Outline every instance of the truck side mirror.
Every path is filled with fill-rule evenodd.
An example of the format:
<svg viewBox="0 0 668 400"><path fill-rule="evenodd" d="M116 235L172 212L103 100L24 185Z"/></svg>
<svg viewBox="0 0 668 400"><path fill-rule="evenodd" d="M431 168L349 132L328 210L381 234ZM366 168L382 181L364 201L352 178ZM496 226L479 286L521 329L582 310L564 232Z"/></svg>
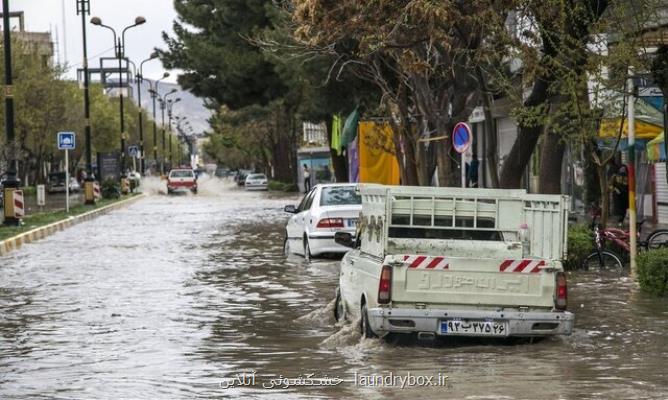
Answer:
<svg viewBox="0 0 668 400"><path fill-rule="evenodd" d="M335 243L339 244L346 247L353 248L354 248L355 244L355 239L354 241L353 235L347 232L336 232L334 236Z"/></svg>
<svg viewBox="0 0 668 400"><path fill-rule="evenodd" d="M295 206L293 205L287 205L286 207L285 205L284 211L287 213L296 214L297 212L297 210Z"/></svg>

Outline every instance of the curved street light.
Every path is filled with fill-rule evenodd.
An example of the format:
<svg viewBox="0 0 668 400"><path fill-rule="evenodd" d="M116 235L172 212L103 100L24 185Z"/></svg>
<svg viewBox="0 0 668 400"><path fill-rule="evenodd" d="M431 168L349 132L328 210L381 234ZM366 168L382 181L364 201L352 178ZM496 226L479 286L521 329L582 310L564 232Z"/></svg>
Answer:
<svg viewBox="0 0 668 400"><path fill-rule="evenodd" d="M149 92L151 96L152 100L153 129L153 154L155 163L157 168L158 158L157 152L158 148L157 129L156 104L156 101L159 96L158 92L159 82L164 79L170 76L170 72L164 72L163 76L153 82L148 79L149 85ZM165 172L161 170L161 174Z"/></svg>
<svg viewBox="0 0 668 400"><path fill-rule="evenodd" d="M142 175L146 174L145 173L145 157L144 146L143 123L143 109L141 101L141 85L143 81L143 67L145 63L153 60L159 57L157 52L153 52L150 57L142 61L140 64L138 71L136 71L136 75L138 98L139 127L140 161L140 170Z"/></svg>
<svg viewBox="0 0 668 400"><path fill-rule="evenodd" d="M125 27L119 38L115 29L110 26L103 24L102 19L96 16L91 18L90 23L110 30L113 34L114 40L114 46L116 54L116 58L118 58L119 82L120 123L121 135L121 159L120 163L121 171L121 177L125 177L125 141L127 134L125 131L124 114L123 93L122 62L125 57L125 34L128 29L144 24L147 20L141 16L136 17L134 24Z"/></svg>
<svg viewBox="0 0 668 400"><path fill-rule="evenodd" d="M177 93L179 91L174 87L172 90L162 96L160 96L158 92L156 92L158 100L160 104L161 111L162 117L162 151L161 170L164 175L164 164L166 157L165 158L166 152L166 147L165 124L165 110L167 107L168 97Z"/></svg>

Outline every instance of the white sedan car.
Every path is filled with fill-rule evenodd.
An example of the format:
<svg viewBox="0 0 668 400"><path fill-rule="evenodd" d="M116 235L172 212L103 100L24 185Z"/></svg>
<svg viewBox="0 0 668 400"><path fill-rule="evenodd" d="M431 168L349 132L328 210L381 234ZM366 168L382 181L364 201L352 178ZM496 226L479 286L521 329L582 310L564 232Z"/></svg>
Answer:
<svg viewBox="0 0 668 400"><path fill-rule="evenodd" d="M302 255L309 261L311 257L329 253L345 253L350 249L334 242L334 236L336 232L348 232L354 235L361 208L361 198L356 189L357 184L324 184L317 185L308 193L304 197L298 207L286 206L284 211L294 214L289 220L286 227L285 252L286 256L292 253Z"/></svg>
<svg viewBox="0 0 668 400"><path fill-rule="evenodd" d="M249 174L245 179L245 186L246 190L268 190L268 180L266 174Z"/></svg>

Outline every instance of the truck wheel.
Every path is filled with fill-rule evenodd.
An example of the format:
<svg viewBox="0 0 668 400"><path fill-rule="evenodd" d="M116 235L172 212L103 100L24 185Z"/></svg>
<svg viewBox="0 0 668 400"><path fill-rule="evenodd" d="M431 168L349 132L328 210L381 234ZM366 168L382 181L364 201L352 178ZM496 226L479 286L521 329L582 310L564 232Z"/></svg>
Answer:
<svg viewBox="0 0 668 400"><path fill-rule="evenodd" d="M368 313L366 304L363 304L361 311L361 316L360 329L363 337L368 339L371 338L377 338L378 336L374 333L369 324Z"/></svg>
<svg viewBox="0 0 668 400"><path fill-rule="evenodd" d="M334 316L336 321L339 322L345 320L345 312L343 304L341 299L340 292L337 288L337 290L335 303L334 312Z"/></svg>

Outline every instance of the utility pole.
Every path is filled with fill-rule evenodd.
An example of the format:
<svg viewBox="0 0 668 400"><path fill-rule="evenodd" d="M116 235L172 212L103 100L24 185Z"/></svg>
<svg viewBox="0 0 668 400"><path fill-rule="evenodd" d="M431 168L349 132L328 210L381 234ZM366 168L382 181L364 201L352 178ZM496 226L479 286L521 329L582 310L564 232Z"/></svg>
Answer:
<svg viewBox="0 0 668 400"><path fill-rule="evenodd" d="M628 78L628 89L630 92L630 98L628 106L628 166L627 164L629 207L630 250L630 257L631 277L635 279L637 276L637 266L636 262L637 248L637 234L636 193L635 170L635 113L636 86L633 77Z"/></svg>
<svg viewBox="0 0 668 400"><path fill-rule="evenodd" d="M84 80L83 84L84 88L84 101L85 149L86 171L87 175L84 185L85 204L90 205L95 205L94 184L95 180L92 163L92 140L91 135L90 112L89 79L89 75L87 55L87 39L86 16L90 14L90 0L77 0L77 15L81 15L83 42L83 66Z"/></svg>
<svg viewBox="0 0 668 400"><path fill-rule="evenodd" d="M11 47L11 37L9 0L3 0L3 28L5 71L5 121L6 143L9 149L8 153L7 168L7 178L3 183L4 221L4 225L9 226L17 226L21 224L21 219L16 217L14 210L14 192L20 187L20 182L17 177L17 165L16 152L12 151L11 147L15 146L14 119L14 112L12 70Z"/></svg>

